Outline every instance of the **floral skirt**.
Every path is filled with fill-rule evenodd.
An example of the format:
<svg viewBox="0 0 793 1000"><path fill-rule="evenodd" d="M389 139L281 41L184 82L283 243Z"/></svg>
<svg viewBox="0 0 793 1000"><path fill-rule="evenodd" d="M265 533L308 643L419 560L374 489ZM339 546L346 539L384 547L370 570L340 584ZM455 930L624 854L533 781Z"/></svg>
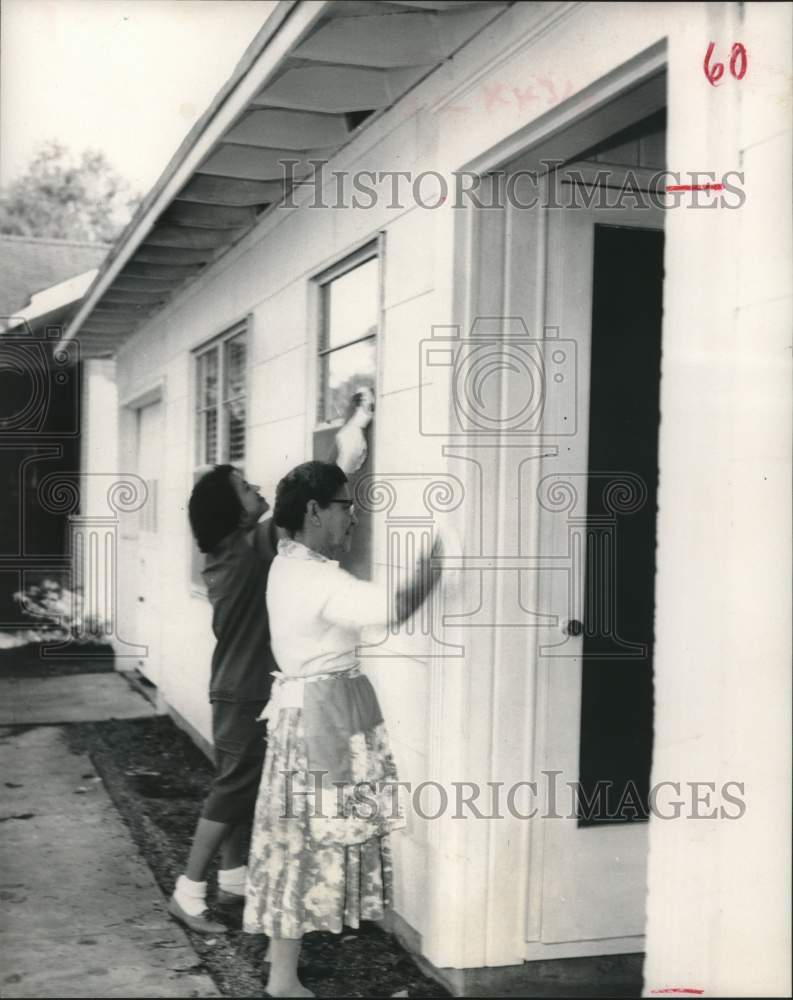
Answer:
<svg viewBox="0 0 793 1000"><path fill-rule="evenodd" d="M381 920L391 902L391 863L386 834L405 825L397 801L396 772L383 723L351 737L349 758L352 781L331 783L322 772L309 770L303 709L281 708L275 726L271 728L251 835L243 926L244 931L280 938L296 938L313 931L341 932L344 925L358 928L360 920Z"/></svg>

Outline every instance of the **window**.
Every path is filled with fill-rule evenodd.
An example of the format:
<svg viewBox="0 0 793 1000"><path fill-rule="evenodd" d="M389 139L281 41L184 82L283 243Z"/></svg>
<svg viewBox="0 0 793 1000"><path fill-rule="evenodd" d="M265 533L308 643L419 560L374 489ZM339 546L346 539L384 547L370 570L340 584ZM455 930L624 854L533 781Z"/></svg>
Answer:
<svg viewBox="0 0 793 1000"><path fill-rule="evenodd" d="M242 322L195 352L195 443L195 460L194 483L206 466L220 464L232 464L244 472L246 445L247 324ZM201 571L205 560L193 541L191 548L191 583L203 590Z"/></svg>
<svg viewBox="0 0 793 1000"><path fill-rule="evenodd" d="M316 459L333 461L336 454L335 441L338 430L352 415L355 409L354 394L365 387L376 397L377 335L380 323L380 258L377 245L370 245L319 278L320 313L317 364L318 392L313 454ZM343 566L358 576L371 579L372 573L372 547L373 527L371 514L359 508L356 512L358 522L350 551L341 560ZM350 476L350 487L353 493L358 479L374 472L374 433L375 417L366 430L367 456L363 466Z"/></svg>
<svg viewBox="0 0 793 1000"><path fill-rule="evenodd" d="M197 353L196 436L197 454L196 466L226 463L242 466L245 460L246 402L246 329L243 325L234 328Z"/></svg>
<svg viewBox="0 0 793 1000"><path fill-rule="evenodd" d="M336 423L346 420L352 394L360 387L366 387L375 392L376 372L376 338L379 321L379 262L377 256L352 264L347 270L321 283L321 309L322 323L319 354L320 381L317 418L319 423Z"/></svg>

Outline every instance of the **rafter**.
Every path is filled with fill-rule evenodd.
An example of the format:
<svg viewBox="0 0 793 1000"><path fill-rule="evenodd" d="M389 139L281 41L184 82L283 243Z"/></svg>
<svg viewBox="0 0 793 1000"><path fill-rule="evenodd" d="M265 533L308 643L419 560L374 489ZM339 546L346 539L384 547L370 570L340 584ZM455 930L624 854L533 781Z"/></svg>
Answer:
<svg viewBox="0 0 793 1000"><path fill-rule="evenodd" d="M249 207L234 207L202 204L190 201L174 200L162 217L163 223L202 228L227 229L252 226L255 222L257 215L255 208Z"/></svg>
<svg viewBox="0 0 793 1000"><path fill-rule="evenodd" d="M294 176L304 176L313 172L315 163L324 163L328 157L326 151L318 150L300 153L293 150L273 149L223 143L202 165L202 173L213 174L253 180L283 182Z"/></svg>
<svg viewBox="0 0 793 1000"><path fill-rule="evenodd" d="M203 267L199 264L177 264L151 263L140 260L136 256L127 264L121 273L121 277L152 279L172 279L178 281L188 278L198 273Z"/></svg>
<svg viewBox="0 0 793 1000"><path fill-rule="evenodd" d="M140 303L145 304L164 301L170 296L172 289L159 287L144 289L139 288L133 289L121 287L117 281L106 291L107 301Z"/></svg>
<svg viewBox="0 0 793 1000"><path fill-rule="evenodd" d="M437 26L438 16L433 12L406 12L395 18L393 10L349 19L331 19L322 25L295 50L295 58L367 67L394 68L409 66L430 66L442 60L446 54L441 44Z"/></svg>
<svg viewBox="0 0 793 1000"><path fill-rule="evenodd" d="M172 291L180 287L185 278L165 280L133 276L129 276L125 270L113 283L112 288L118 290L142 292L153 294Z"/></svg>
<svg viewBox="0 0 793 1000"><path fill-rule="evenodd" d="M260 207L280 199L283 189L280 181L265 182L249 179L218 175L211 175L198 172L180 192L178 198L183 201L195 201L208 204Z"/></svg>
<svg viewBox="0 0 793 1000"><path fill-rule="evenodd" d="M211 249L169 248L145 242L138 249L135 255L135 261L155 264L162 263L166 265L195 264L206 264L214 258L214 253Z"/></svg>
<svg viewBox="0 0 793 1000"><path fill-rule="evenodd" d="M158 225L147 237L148 244L155 246L181 248L200 250L217 248L229 245L246 232L244 228L220 230L179 226Z"/></svg>
<svg viewBox="0 0 793 1000"><path fill-rule="evenodd" d="M231 129L223 139L231 143L294 150L304 150L337 148L347 140L349 134L344 117L340 114L324 114L277 108L265 108L250 110L238 125Z"/></svg>

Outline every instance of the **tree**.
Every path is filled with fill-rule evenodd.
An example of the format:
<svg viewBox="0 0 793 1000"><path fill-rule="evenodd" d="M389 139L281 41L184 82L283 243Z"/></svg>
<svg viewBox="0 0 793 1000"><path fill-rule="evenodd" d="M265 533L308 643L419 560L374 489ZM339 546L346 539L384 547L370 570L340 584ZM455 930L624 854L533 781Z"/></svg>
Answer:
<svg viewBox="0 0 793 1000"><path fill-rule="evenodd" d="M94 242L113 242L128 221L139 199L132 191L127 181L118 175L102 152L86 149L75 159L66 146L54 139L42 144L25 173L0 190L0 234Z"/></svg>

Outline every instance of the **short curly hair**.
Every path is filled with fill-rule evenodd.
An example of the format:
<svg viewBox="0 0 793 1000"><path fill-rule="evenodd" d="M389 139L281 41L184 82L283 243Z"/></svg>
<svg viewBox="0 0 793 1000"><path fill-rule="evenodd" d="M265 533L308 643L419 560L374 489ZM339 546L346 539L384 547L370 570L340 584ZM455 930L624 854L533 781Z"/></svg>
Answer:
<svg viewBox="0 0 793 1000"><path fill-rule="evenodd" d="M214 467L197 481L190 496L188 507L188 514L191 528L199 549L203 553L212 552L223 539L240 527L245 510L231 481L232 474L236 471L233 465L223 464Z"/></svg>
<svg viewBox="0 0 793 1000"><path fill-rule="evenodd" d="M349 480L340 467L332 463L317 461L309 461L295 467L279 482L276 490L273 517L276 525L285 529L291 538L303 528L307 505L310 500L315 500L321 508L327 508L337 490Z"/></svg>

